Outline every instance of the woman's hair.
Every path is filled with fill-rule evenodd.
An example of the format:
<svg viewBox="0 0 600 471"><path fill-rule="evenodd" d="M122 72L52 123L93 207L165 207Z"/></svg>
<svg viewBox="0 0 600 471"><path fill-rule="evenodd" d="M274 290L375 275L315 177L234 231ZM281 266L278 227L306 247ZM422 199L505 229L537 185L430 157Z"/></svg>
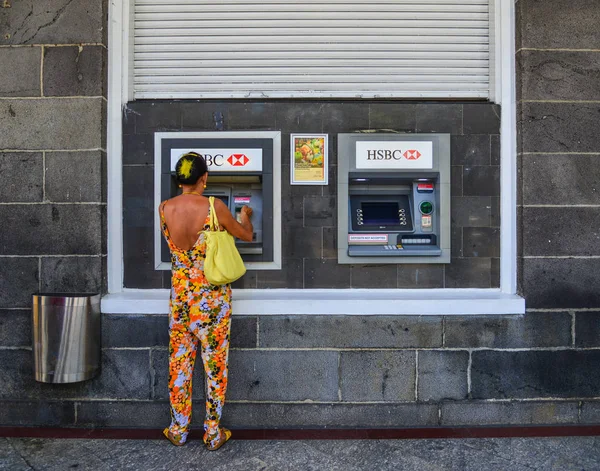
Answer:
<svg viewBox="0 0 600 471"><path fill-rule="evenodd" d="M188 152L181 157L178 161L175 168L176 179L179 184L186 185L193 185L197 183L199 179L207 173L208 169L204 158L199 154L195 152Z"/></svg>

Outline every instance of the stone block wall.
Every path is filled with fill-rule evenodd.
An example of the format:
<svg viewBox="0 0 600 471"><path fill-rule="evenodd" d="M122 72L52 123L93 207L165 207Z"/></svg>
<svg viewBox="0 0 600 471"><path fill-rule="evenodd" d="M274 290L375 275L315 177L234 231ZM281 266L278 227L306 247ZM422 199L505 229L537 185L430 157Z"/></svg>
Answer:
<svg viewBox="0 0 600 471"><path fill-rule="evenodd" d="M499 287L499 167L499 137L500 107L487 103L450 103L361 101L174 101L131 101L124 111L123 129L124 285L129 288L170 288L170 272L154 271L154 205L153 192L154 152L153 131L203 131L278 130L282 131L282 192L281 205L283 269L279 271L251 271L233 287L244 288L485 288ZM452 199L451 204L452 264L394 265L338 265L337 257L337 133L357 131L417 133L441 132L451 134ZM329 133L329 186L290 186L290 137L292 133Z"/></svg>
<svg viewBox="0 0 600 471"><path fill-rule="evenodd" d="M530 309L600 308L600 185L600 28L600 6L596 0L518 0L517 7L518 120L520 139L518 146L518 155L521 190L519 203L521 260L520 269L520 285Z"/></svg>
<svg viewBox="0 0 600 471"><path fill-rule="evenodd" d="M586 424L599 422L600 368L599 314L559 312L533 312L520 316L233 316L228 396L223 420L226 425L239 428L467 426L493 425ZM168 422L168 320L166 315L106 315L103 320L103 352L102 375L88 382L68 385L48 385L34 382L28 336L19 333L29 331L29 317L0 322L0 342L11 347L0 350L0 424L94 427L164 427ZM201 427L204 414L204 384L202 367L198 362L194 382L194 427Z"/></svg>
<svg viewBox="0 0 600 471"><path fill-rule="evenodd" d="M105 138L107 1L87 0L8 0L0 3L0 229L0 363L4 372L10 364L19 371L29 371L31 352L31 295L36 292L105 292L106 266L106 149ZM13 389L11 380L6 379L1 387L3 396L19 397L21 391ZM30 397L37 389L33 386L23 397ZM4 413L13 413L2 406Z"/></svg>

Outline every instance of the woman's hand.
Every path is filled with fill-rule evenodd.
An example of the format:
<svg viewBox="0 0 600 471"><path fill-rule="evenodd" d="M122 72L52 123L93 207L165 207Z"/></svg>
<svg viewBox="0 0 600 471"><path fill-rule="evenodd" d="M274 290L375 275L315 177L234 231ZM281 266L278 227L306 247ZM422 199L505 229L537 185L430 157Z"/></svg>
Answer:
<svg viewBox="0 0 600 471"><path fill-rule="evenodd" d="M247 216L248 220L252 216L253 212L252 208L246 205L244 205L241 210L241 213Z"/></svg>

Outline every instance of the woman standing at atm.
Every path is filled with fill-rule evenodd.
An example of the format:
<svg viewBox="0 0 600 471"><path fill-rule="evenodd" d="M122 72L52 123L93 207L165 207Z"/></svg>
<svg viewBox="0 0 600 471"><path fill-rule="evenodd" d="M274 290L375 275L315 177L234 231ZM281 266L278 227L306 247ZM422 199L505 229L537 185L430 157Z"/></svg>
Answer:
<svg viewBox="0 0 600 471"><path fill-rule="evenodd" d="M175 445L183 445L186 441L191 421L192 401L192 378L198 343L201 347L201 355L207 379L205 432L204 441L209 450L217 450L230 438L231 432L219 425L226 393L231 311L231 285L214 286L206 280L203 270L206 248L204 233L209 227L210 200L203 195L208 176L207 165L202 156L191 151L181 157L176 166L176 179L183 193L164 202L159 207L162 231L171 252L172 282L170 301L169 332L170 337L169 354L169 393L171 409L171 425L162 432ZM246 241L252 241L253 228L250 219L253 210L245 205L241 212L241 223L236 220L222 201L215 199L214 206L221 228L227 230L233 236Z"/></svg>

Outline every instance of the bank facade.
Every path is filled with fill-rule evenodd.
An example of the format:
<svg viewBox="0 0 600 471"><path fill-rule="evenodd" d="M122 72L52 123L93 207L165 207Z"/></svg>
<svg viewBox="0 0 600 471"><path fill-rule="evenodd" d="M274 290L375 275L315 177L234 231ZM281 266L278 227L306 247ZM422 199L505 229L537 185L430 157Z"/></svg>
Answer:
<svg viewBox="0 0 600 471"><path fill-rule="evenodd" d="M160 139L184 140L166 150L236 146L234 139L272 138L272 160L262 156L261 190L272 198L271 214L263 220L263 260L255 253L245 278L235 283L230 382L223 424L240 428L384 427L595 423L598 407L600 280L598 274L598 113L600 109L598 7L592 0L562 1L383 2L364 10L335 2L250 6L245 2L160 2L149 0L116 3L64 2L6 2L0 13L0 56L7 67L0 74L0 148L2 232L0 282L0 425L158 428L168 422L167 369L169 271L164 269L155 217L169 169ZM360 136L361 141L433 142L436 135L450 143L439 159L449 165L447 182L428 173L424 179L436 189L447 184L450 196L431 201L441 220L432 234L448 240L448 259L369 258L368 264L351 257L352 227L344 216L353 203L343 189L360 170L342 136ZM37 292L102 291L102 373L91 381L66 386L34 382L31 349L31 294ZM327 136L326 182L296 184L292 135ZM397 252L437 240L425 234L386 245ZM203 411L203 382L198 375L195 390L196 422ZM408 220L424 229L427 211L414 210ZM406 201L430 190L415 188ZM368 222L367 205L356 222Z"/></svg>

